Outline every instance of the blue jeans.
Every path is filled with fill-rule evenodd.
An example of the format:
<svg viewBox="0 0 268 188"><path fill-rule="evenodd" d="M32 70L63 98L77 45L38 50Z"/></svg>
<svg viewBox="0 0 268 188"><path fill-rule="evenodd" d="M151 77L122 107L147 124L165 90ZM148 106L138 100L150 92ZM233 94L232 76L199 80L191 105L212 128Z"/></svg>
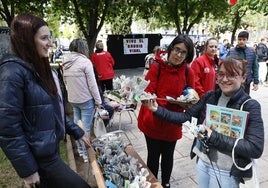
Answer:
<svg viewBox="0 0 268 188"><path fill-rule="evenodd" d="M74 121L77 125L79 119L80 121L81 119L84 128L88 137L90 137L90 133L93 120L95 111L94 105L95 107L94 99L92 99L88 101L83 103L70 103L73 108ZM80 144L77 140L76 142L77 148L79 153L82 153L83 158L87 158L87 151L85 146L84 143Z"/></svg>
<svg viewBox="0 0 268 188"><path fill-rule="evenodd" d="M200 159L197 160L196 168L198 185L199 188L219 188L219 185L216 178L217 175L221 188L239 188L239 178L232 176L230 176L230 171L219 169L215 166L212 167L211 164L206 163Z"/></svg>
<svg viewBox="0 0 268 188"><path fill-rule="evenodd" d="M88 137L90 136L91 126L92 126L95 110L95 106L94 99L90 99L89 101L82 103L70 103L73 108L74 121L77 125L78 120L81 120L82 122Z"/></svg>

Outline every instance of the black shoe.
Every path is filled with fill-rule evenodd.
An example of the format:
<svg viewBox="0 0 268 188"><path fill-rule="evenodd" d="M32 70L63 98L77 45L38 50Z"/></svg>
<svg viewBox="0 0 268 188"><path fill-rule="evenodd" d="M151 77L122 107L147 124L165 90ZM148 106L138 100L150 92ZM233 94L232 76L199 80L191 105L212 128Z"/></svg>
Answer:
<svg viewBox="0 0 268 188"><path fill-rule="evenodd" d="M168 183L166 184L162 184L163 188L170 188L170 184Z"/></svg>

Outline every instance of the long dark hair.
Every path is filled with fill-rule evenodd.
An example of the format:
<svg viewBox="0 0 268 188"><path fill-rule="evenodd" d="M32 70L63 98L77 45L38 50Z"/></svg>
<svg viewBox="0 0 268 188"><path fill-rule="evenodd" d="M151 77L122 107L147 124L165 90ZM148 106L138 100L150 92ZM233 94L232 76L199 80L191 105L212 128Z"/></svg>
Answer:
<svg viewBox="0 0 268 188"><path fill-rule="evenodd" d="M40 27L49 25L42 19L33 15L27 14L21 14L16 16L13 20L11 24L10 36L11 46L13 53L26 62L33 64L34 68L41 78L52 96L55 96L57 92L57 89L54 81L49 63L49 59L45 57L40 57L38 53L34 39L35 35Z"/></svg>

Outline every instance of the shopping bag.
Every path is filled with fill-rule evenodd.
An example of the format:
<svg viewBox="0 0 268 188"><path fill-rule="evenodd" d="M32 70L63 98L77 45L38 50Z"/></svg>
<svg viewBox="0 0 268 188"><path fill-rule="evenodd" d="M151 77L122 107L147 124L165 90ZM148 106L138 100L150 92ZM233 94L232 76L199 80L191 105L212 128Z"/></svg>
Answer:
<svg viewBox="0 0 268 188"><path fill-rule="evenodd" d="M245 184L240 184L240 188L258 188L260 187L258 177L257 163L257 159L252 159L252 177L250 178L244 178Z"/></svg>
<svg viewBox="0 0 268 188"><path fill-rule="evenodd" d="M252 177L250 178L244 178L245 184L240 183L240 188L258 188L260 187L259 184L257 168L257 159L251 159L251 163L250 163L245 167L243 168L238 166L235 160L234 154L235 148L238 142L241 138L238 138L235 142L234 146L232 150L232 157L234 165L240 170L244 171L247 170L252 167Z"/></svg>
<svg viewBox="0 0 268 188"><path fill-rule="evenodd" d="M100 114L100 109L96 109L96 110L94 118L93 131L95 136L97 137L102 136L102 135L107 133L105 125L103 120Z"/></svg>

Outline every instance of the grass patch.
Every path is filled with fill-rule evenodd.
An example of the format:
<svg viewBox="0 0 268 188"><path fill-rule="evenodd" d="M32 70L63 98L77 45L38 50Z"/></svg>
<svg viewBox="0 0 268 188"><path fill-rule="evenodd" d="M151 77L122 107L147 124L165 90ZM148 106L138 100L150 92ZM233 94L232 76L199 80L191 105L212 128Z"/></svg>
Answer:
<svg viewBox="0 0 268 188"><path fill-rule="evenodd" d="M0 188L25 188L23 180L19 177L8 159L3 152L1 148L0 151ZM61 158L68 164L67 152L66 147L66 142L61 142L60 145L60 150Z"/></svg>

